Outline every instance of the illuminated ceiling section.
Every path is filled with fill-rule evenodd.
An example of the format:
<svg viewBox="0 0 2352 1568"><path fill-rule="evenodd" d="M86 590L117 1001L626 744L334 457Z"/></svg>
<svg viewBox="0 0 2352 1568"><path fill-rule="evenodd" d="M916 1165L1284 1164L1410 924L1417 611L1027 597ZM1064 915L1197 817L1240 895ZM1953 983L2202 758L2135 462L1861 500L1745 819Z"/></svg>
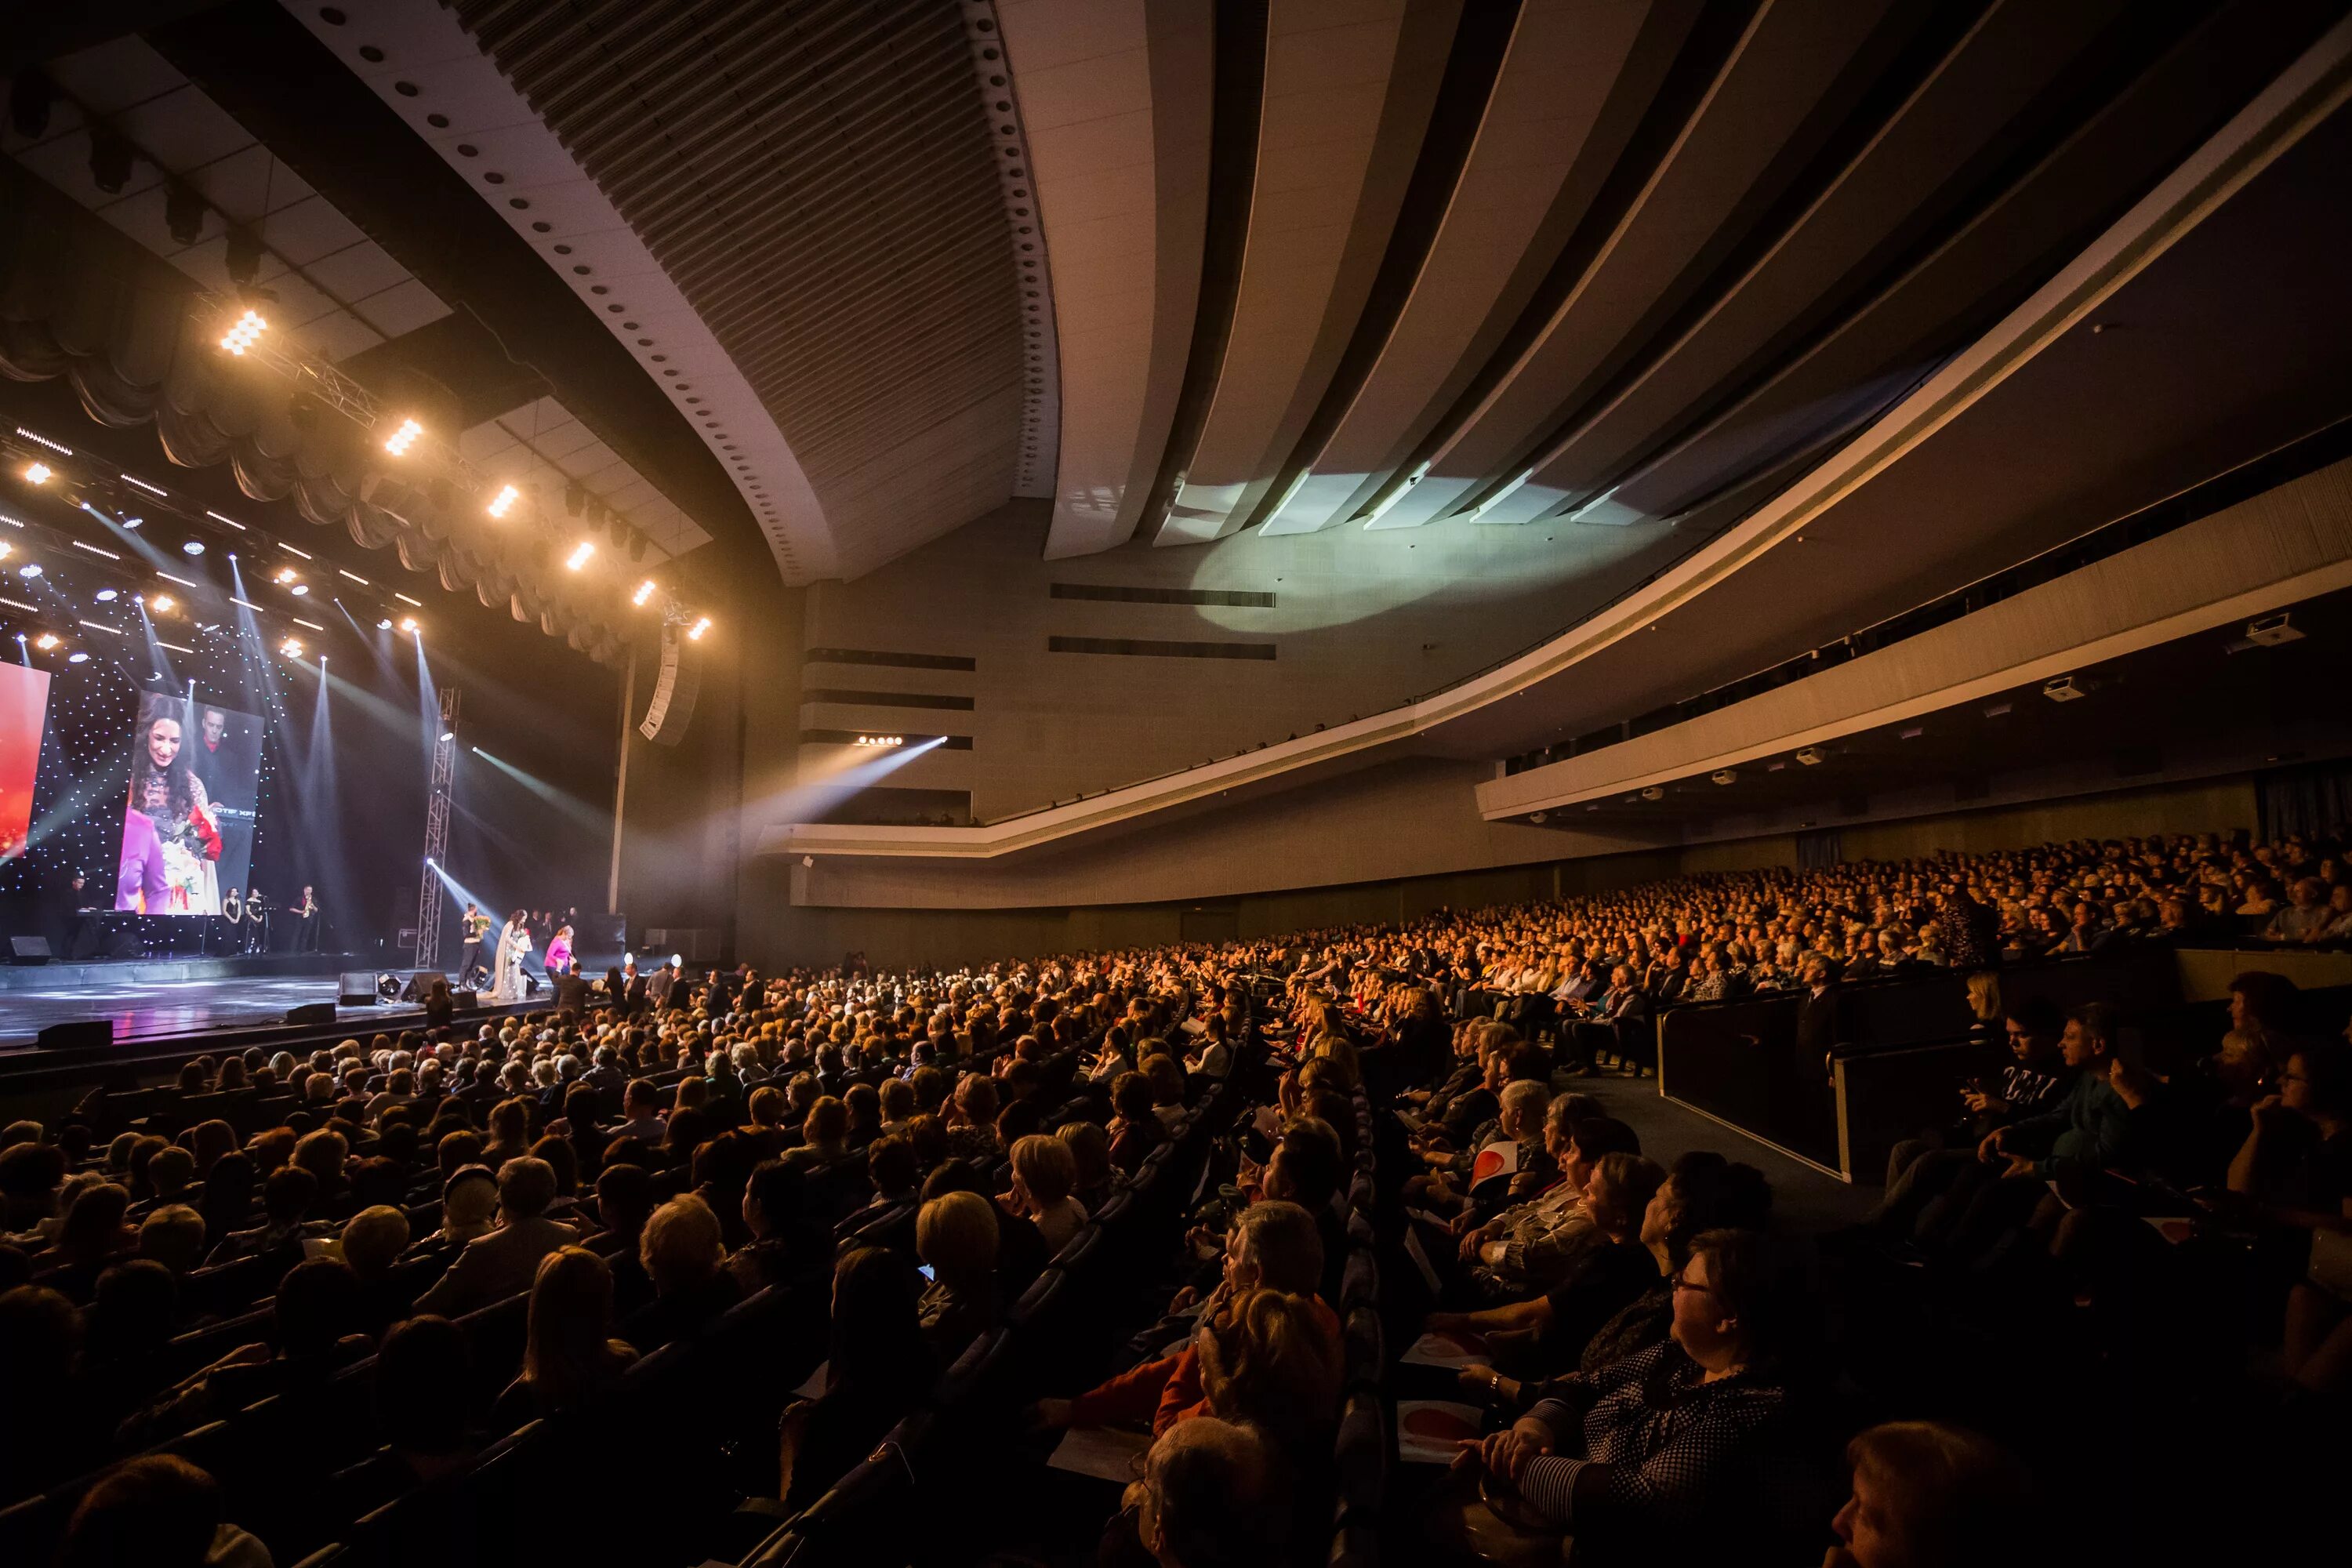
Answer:
<svg viewBox="0 0 2352 1568"><path fill-rule="evenodd" d="M1609 231L1598 236L1580 273L1538 332L1428 460L1428 470L1388 511L1388 526L1411 526L1444 517L1473 499L1492 476L1506 472L1582 386L1601 377L1646 317L1670 310L1743 205L1759 200L1758 189L1791 140L1814 128L1820 103L1888 8L1883 0L1820 5L1780 2L1759 6L1705 88L1700 105Z"/></svg>
<svg viewBox="0 0 2352 1568"><path fill-rule="evenodd" d="M1328 386L1374 279L1426 129L1460 6L1390 0L1277 0L1269 14L1262 110L1247 242L1229 338L1208 413L1170 511L1154 538L1161 545L1205 542L1242 527L1265 496Z"/></svg>
<svg viewBox="0 0 2352 1568"><path fill-rule="evenodd" d="M10 100L0 144L18 163L205 288L221 295L247 294L270 325L330 360L341 361L450 314L448 307L144 41L130 36L47 62L42 69L57 89L43 111ZM259 241L248 285L230 276L231 226ZM20 115L45 121L30 138L16 129ZM197 201L174 200L175 184Z"/></svg>
<svg viewBox="0 0 2352 1568"><path fill-rule="evenodd" d="M1263 526L1267 534L1309 532L1354 518L1401 465L1493 350L1569 236L1689 25L1696 0L1662 0L1655 5L1589 0L1527 0L1520 12L1476 138L1415 286L1370 374L1286 501Z"/></svg>
<svg viewBox="0 0 2352 1568"><path fill-rule="evenodd" d="M1053 313L1060 342L1059 465L1045 555L1055 559L1094 553L1126 542L1134 533L1159 465L1183 378L1199 291L1207 194L1212 69L1212 8L1206 0L1002 0L997 8L1014 94L1030 143L1039 213L1052 258Z"/></svg>

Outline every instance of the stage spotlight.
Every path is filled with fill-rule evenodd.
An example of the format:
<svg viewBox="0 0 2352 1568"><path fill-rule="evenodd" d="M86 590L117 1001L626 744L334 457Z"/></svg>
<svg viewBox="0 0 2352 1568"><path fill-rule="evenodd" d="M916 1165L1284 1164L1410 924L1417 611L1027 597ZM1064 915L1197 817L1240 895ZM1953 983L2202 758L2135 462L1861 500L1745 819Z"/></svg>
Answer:
<svg viewBox="0 0 2352 1568"><path fill-rule="evenodd" d="M53 649L59 646L60 638L53 633L43 632L34 639L34 646L44 651Z"/></svg>
<svg viewBox="0 0 2352 1568"><path fill-rule="evenodd" d="M649 579L643 583L632 596L632 604L639 608L645 606L656 590L656 584Z"/></svg>
<svg viewBox="0 0 2352 1568"><path fill-rule="evenodd" d="M38 563L28 563L18 569L17 574L22 578L29 580L40 577L43 574L43 569Z"/></svg>
<svg viewBox="0 0 2352 1568"><path fill-rule="evenodd" d="M297 574L291 568L281 568L275 577L275 581L280 584L289 584L296 581Z"/></svg>
<svg viewBox="0 0 2352 1568"><path fill-rule="evenodd" d="M13 553L13 546L4 541L0 541L0 560L4 560L9 555Z"/></svg>
<svg viewBox="0 0 2352 1568"><path fill-rule="evenodd" d="M299 639L289 637L279 645L278 651L287 658L299 659L303 654L303 646Z"/></svg>
<svg viewBox="0 0 2352 1568"><path fill-rule="evenodd" d="M565 561L568 569L576 572L582 569L595 553L596 546L593 541L582 540L575 547Z"/></svg>
<svg viewBox="0 0 2352 1568"><path fill-rule="evenodd" d="M289 591L292 595L299 597L307 595L310 591L308 584L298 583L291 587Z"/></svg>
<svg viewBox="0 0 2352 1568"><path fill-rule="evenodd" d="M582 514L585 501L584 488L575 480L565 484L563 494L563 504L567 515L576 519Z"/></svg>
<svg viewBox="0 0 2352 1568"><path fill-rule="evenodd" d="M89 656L85 652L77 650L68 656L68 662L74 665L78 665L88 661Z"/></svg>
<svg viewBox="0 0 2352 1568"><path fill-rule="evenodd" d="M203 555L205 552L206 546L200 541L191 539L183 542L181 548L183 552L192 557Z"/></svg>
<svg viewBox="0 0 2352 1568"><path fill-rule="evenodd" d="M519 489L511 485L505 485L497 494L487 508L488 514L494 519L503 519L520 498Z"/></svg>
<svg viewBox="0 0 2352 1568"><path fill-rule="evenodd" d="M121 195L131 175L133 153L131 144L117 132L101 123L92 128L89 168L92 182L100 191L110 195Z"/></svg>
<svg viewBox="0 0 2352 1568"><path fill-rule="evenodd" d="M43 462L37 460L28 464L22 473L26 481L36 486L43 484L53 476L54 470Z"/></svg>
<svg viewBox="0 0 2352 1568"><path fill-rule="evenodd" d="M415 617L412 616L402 617L399 626L399 629L404 632L415 635L419 633L421 628Z"/></svg>
<svg viewBox="0 0 2352 1568"><path fill-rule="evenodd" d="M698 619L690 628L688 634L689 640L698 641L712 626L712 619L707 616Z"/></svg>
<svg viewBox="0 0 2352 1568"><path fill-rule="evenodd" d="M423 431L421 425L413 418L404 418L384 443L384 448L389 454L396 457L404 456Z"/></svg>
<svg viewBox="0 0 2352 1568"><path fill-rule="evenodd" d="M111 603L116 601L119 596L117 589L106 588L97 592L94 597L97 603ZM5 547L0 547L0 553L5 553Z"/></svg>
<svg viewBox="0 0 2352 1568"><path fill-rule="evenodd" d="M220 346L234 356L242 356L267 331L267 321L252 310L247 310L220 341Z"/></svg>
<svg viewBox="0 0 2352 1568"><path fill-rule="evenodd" d="M388 617L381 617L377 623L378 629L393 629L394 622Z"/></svg>
<svg viewBox="0 0 2352 1568"><path fill-rule="evenodd" d="M439 741L446 742L454 740L454 731L444 730L439 735Z"/></svg>
<svg viewBox="0 0 2352 1568"><path fill-rule="evenodd" d="M151 611L157 614L168 613L174 607L175 602L169 594L159 594L147 600L148 606Z"/></svg>

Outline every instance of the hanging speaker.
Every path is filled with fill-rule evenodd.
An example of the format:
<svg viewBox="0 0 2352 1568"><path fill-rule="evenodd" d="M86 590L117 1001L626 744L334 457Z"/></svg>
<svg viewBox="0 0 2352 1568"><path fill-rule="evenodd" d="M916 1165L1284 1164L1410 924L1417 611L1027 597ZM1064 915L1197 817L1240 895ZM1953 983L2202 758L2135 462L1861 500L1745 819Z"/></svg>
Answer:
<svg viewBox="0 0 2352 1568"><path fill-rule="evenodd" d="M667 746L678 745L689 722L698 688L698 662L690 657L680 627L665 625L661 640L661 665L646 715L638 731L649 742Z"/></svg>

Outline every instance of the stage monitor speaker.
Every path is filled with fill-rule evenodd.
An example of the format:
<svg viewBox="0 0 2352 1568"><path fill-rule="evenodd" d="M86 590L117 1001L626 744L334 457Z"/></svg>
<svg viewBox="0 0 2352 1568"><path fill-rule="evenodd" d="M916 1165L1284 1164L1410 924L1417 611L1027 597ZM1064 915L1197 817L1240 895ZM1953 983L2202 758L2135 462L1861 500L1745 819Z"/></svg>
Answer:
<svg viewBox="0 0 2352 1568"><path fill-rule="evenodd" d="M37 1046L43 1049L87 1048L107 1047L113 1043L113 1026L110 1019L83 1019L54 1024L39 1031L37 1037Z"/></svg>
<svg viewBox="0 0 2352 1568"><path fill-rule="evenodd" d="M340 976L338 1001L340 1005L352 1005L373 1004L377 998L375 975L373 971L342 972Z"/></svg>
<svg viewBox="0 0 2352 1568"><path fill-rule="evenodd" d="M48 942L45 937L18 935L9 937L11 963L17 965L37 966L48 963L52 956Z"/></svg>
<svg viewBox="0 0 2352 1568"><path fill-rule="evenodd" d="M418 970L412 974L402 990L400 999L405 1002L423 1002L436 980L447 980L446 974L439 971Z"/></svg>
<svg viewBox="0 0 2352 1568"><path fill-rule="evenodd" d="M336 1005L320 1002L298 1005L289 1010L283 1021L288 1025L310 1026L333 1025L337 1020ZM362 1000L373 1000L371 996Z"/></svg>
<svg viewBox="0 0 2352 1568"><path fill-rule="evenodd" d="M453 992L453 999L456 1007L459 1009L472 1009L480 1006L478 992L471 989L459 989Z"/></svg>

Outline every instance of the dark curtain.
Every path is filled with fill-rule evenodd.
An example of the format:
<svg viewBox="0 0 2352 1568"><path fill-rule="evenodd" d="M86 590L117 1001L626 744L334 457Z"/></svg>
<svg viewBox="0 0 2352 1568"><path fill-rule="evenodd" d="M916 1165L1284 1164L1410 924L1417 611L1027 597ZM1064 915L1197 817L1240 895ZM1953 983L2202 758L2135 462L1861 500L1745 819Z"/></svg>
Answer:
<svg viewBox="0 0 2352 1568"><path fill-rule="evenodd" d="M1816 870L1834 868L1842 862L1841 836L1837 829L1800 833L1796 838L1797 865L1801 870Z"/></svg>
<svg viewBox="0 0 2352 1568"><path fill-rule="evenodd" d="M2273 843L2291 835L2307 839L2342 839L2352 834L2352 761L2337 760L2257 773L2256 782L2261 836Z"/></svg>

